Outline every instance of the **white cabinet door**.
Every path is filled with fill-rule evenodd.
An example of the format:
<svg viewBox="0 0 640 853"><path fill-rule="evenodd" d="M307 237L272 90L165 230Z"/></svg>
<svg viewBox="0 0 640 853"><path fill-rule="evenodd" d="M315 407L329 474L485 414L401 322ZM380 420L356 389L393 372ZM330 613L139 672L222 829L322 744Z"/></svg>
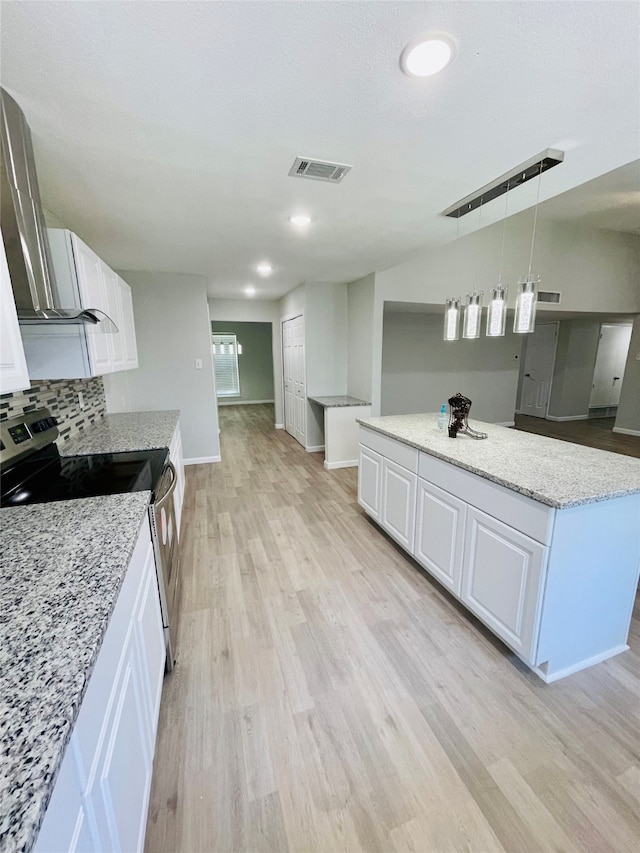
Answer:
<svg viewBox="0 0 640 853"><path fill-rule="evenodd" d="M417 503L415 545L414 555L417 561L448 589L460 598L461 590L465 524L467 505L456 497L419 477L417 484Z"/></svg>
<svg viewBox="0 0 640 853"><path fill-rule="evenodd" d="M138 358L135 325L131 289L129 285L121 278L118 275L117 279L120 292L120 296L122 316L122 325L121 332L124 337L123 341L124 347L124 369L134 369L138 367Z"/></svg>
<svg viewBox="0 0 640 853"><path fill-rule="evenodd" d="M150 548L147 555L146 579L135 619L135 626L140 665L141 681L147 717L147 729L149 753L153 756L165 665L165 646L157 584L153 549Z"/></svg>
<svg viewBox="0 0 640 853"><path fill-rule="evenodd" d="M4 244L0 234L0 393L3 394L26 389L30 384L22 339L20 333L15 303L6 258Z"/></svg>
<svg viewBox="0 0 640 853"><path fill-rule="evenodd" d="M360 445L358 476L358 501L368 514L376 520L380 519L382 488L382 457L378 453Z"/></svg>
<svg viewBox="0 0 640 853"><path fill-rule="evenodd" d="M125 342L124 319L120 288L118 277L105 263L101 261L101 269L108 307L107 313L119 330L115 334L108 333L111 343L111 371L118 371L125 368Z"/></svg>
<svg viewBox="0 0 640 853"><path fill-rule="evenodd" d="M106 828L107 838L103 841L104 849L119 851L139 851L143 849L152 767L152 756L149 745L148 715L145 705L144 688L137 657L136 634L132 627L128 634L117 684L113 715L102 747L96 780L88 796L96 816L98 826Z"/></svg>
<svg viewBox="0 0 640 853"><path fill-rule="evenodd" d="M406 550L413 554L416 500L416 489L417 475L387 459L383 459L382 500L380 523Z"/></svg>
<svg viewBox="0 0 640 853"><path fill-rule="evenodd" d="M109 315L110 311L102 269L103 264L99 257L74 234L70 234L72 245L82 306L86 308L96 308ZM100 375L111 372L113 368L112 343L112 336L98 327L86 327L87 341L92 375Z"/></svg>
<svg viewBox="0 0 640 853"><path fill-rule="evenodd" d="M469 506L467 516L462 593L462 602L509 646L530 662L535 663L535 649L547 548L523 534L474 508Z"/></svg>

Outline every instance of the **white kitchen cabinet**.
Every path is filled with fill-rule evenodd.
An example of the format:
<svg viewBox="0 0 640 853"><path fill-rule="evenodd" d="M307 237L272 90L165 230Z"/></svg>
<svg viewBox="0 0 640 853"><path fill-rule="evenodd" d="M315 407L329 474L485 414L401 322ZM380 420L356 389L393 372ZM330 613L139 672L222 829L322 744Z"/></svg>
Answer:
<svg viewBox="0 0 640 853"><path fill-rule="evenodd" d="M139 851L143 849L156 732L164 670L165 646L149 525L145 523L142 528L80 709L35 847L36 853L58 853L62 851Z"/></svg>
<svg viewBox="0 0 640 853"><path fill-rule="evenodd" d="M123 337L124 363L124 369L134 369L139 366L138 357L131 288L120 276L116 276L120 295L120 318L121 322L119 326L120 333Z"/></svg>
<svg viewBox="0 0 640 853"><path fill-rule="evenodd" d="M558 680L628 649L627 641L640 568L640 494L617 495L614 487L610 498L558 509L416 448L405 442L362 426L360 432L360 454L365 473L370 455L382 466L381 511L376 515L374 478L369 474L359 476L359 502L370 515L525 662L545 683ZM415 508L415 536L413 540L410 515L413 471L418 472Z"/></svg>
<svg viewBox="0 0 640 853"><path fill-rule="evenodd" d="M30 377L40 379L86 378L138 367L133 310L130 287L101 260L91 248L70 231L63 229L47 229L58 292L58 300L63 308L95 308L107 314L117 327L118 332L109 332L103 324L66 324L62 325L42 324L22 326L22 334Z"/></svg>
<svg viewBox="0 0 640 853"><path fill-rule="evenodd" d="M17 312L10 279L3 240L0 233L0 393L3 394L23 390L29 387L30 383L21 335L17 318Z"/></svg>
<svg viewBox="0 0 640 853"><path fill-rule="evenodd" d="M385 458L383 462L382 475L382 501L380 523L406 550L413 554L416 504L416 491L417 475L396 463Z"/></svg>
<svg viewBox="0 0 640 853"><path fill-rule="evenodd" d="M170 459L176 469L177 483L174 495L174 506L176 518L178 538L180 537L180 530L182 511L184 499L185 479L183 455L180 425L178 424L174 432L169 449Z"/></svg>
<svg viewBox="0 0 640 853"><path fill-rule="evenodd" d="M360 446L359 455L358 480L358 500L369 516L378 521L380 517L382 490L382 458L380 454L366 447Z"/></svg>
<svg viewBox="0 0 640 853"><path fill-rule="evenodd" d="M457 596L461 595L465 524L467 511L466 503L422 478L417 479L417 502L414 558L447 588Z"/></svg>
<svg viewBox="0 0 640 853"><path fill-rule="evenodd" d="M541 602L542 584L547 548L522 533L479 510L469 506L468 510L461 598L464 604L515 651L529 662L535 663L535 651L536 631Z"/></svg>

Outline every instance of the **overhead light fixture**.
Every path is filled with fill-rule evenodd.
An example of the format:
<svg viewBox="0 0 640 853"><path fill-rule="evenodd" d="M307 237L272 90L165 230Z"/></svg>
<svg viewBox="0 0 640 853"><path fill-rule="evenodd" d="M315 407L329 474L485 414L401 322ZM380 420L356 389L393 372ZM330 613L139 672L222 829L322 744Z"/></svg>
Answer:
<svg viewBox="0 0 640 853"><path fill-rule="evenodd" d="M245 296L251 297L255 295L256 291L256 290L253 286L249 286L244 289Z"/></svg>
<svg viewBox="0 0 640 853"><path fill-rule="evenodd" d="M306 215L296 215L289 217L289 221L292 225L300 227L304 227L308 226L311 222L311 218Z"/></svg>
<svg viewBox="0 0 640 853"><path fill-rule="evenodd" d="M440 33L435 33L412 40L403 50L400 59L401 70L408 76L415 77L426 77L434 75L444 69L455 58L455 42L448 34Z"/></svg>
<svg viewBox="0 0 640 853"><path fill-rule="evenodd" d="M459 217L464 215L537 176L562 162L564 158L564 152L560 150L549 148L518 166L466 197L455 203L443 211L444 216Z"/></svg>
<svg viewBox="0 0 640 853"><path fill-rule="evenodd" d="M256 267L256 270L260 276L269 276L273 271L273 267L268 261L264 261L259 263Z"/></svg>
<svg viewBox="0 0 640 853"><path fill-rule="evenodd" d="M480 337L480 333L482 309L482 303L483 293L475 291L467 296L467 303L464 310L463 333L463 338L468 339L475 339Z"/></svg>
<svg viewBox="0 0 640 853"><path fill-rule="evenodd" d="M460 297L451 297L446 300L445 304L444 337L444 341L453 341L459 339L460 299Z"/></svg>
<svg viewBox="0 0 640 853"><path fill-rule="evenodd" d="M532 265L535 241L542 169L541 165L540 167L533 223L529 262L527 275L518 282L518 293L513 327L514 333L525 334L534 332L537 296L536 288L540 281L540 276L532 276Z"/></svg>
<svg viewBox="0 0 640 853"><path fill-rule="evenodd" d="M507 294L508 290L506 286L499 283L491 291L491 299L487 309L486 332L487 337L505 336L507 308Z"/></svg>

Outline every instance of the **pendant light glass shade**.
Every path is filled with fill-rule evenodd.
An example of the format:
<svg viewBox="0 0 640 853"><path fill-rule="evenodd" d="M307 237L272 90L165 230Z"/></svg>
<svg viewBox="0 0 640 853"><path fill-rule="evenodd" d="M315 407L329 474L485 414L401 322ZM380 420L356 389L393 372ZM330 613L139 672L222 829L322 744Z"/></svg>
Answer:
<svg viewBox="0 0 640 853"><path fill-rule="evenodd" d="M486 336L491 337L504 336L506 327L507 301L507 287L500 284L491 289L491 299L489 303L487 311Z"/></svg>
<svg viewBox="0 0 640 853"><path fill-rule="evenodd" d="M444 334L444 341L459 340L460 297L448 298L445 303Z"/></svg>
<svg viewBox="0 0 640 853"><path fill-rule="evenodd" d="M534 330L537 298L536 287L540 280L539 277L534 278L528 274L525 280L518 283L518 293L516 305L513 332L519 334L532 333Z"/></svg>
<svg viewBox="0 0 640 853"><path fill-rule="evenodd" d="M467 303L464 310L463 333L463 338L468 339L476 339L480 337L482 308L482 300L483 294L475 291L467 296Z"/></svg>

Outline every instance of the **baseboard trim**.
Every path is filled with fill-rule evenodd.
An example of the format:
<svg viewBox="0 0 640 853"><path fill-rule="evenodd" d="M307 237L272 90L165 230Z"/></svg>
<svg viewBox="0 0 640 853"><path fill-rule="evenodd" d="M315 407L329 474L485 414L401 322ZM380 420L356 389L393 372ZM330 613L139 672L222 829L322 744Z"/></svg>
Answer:
<svg viewBox="0 0 640 853"><path fill-rule="evenodd" d="M507 422L497 422L495 425L506 427L511 427L515 426L515 421L509 421Z"/></svg>
<svg viewBox="0 0 640 853"><path fill-rule="evenodd" d="M221 455L215 455L217 456L200 457L190 458L185 458L182 463L186 466L202 464L215 463L221 461Z"/></svg>
<svg viewBox="0 0 640 853"><path fill-rule="evenodd" d="M582 670L602 662L629 649L629 645L622 644L608 650L551 673L546 672L540 667L534 666L530 668L546 683L549 684Z"/></svg>
<svg viewBox="0 0 640 853"><path fill-rule="evenodd" d="M275 425L274 423L274 428L277 430L283 430L285 427L285 425L276 423Z"/></svg>
<svg viewBox="0 0 640 853"><path fill-rule="evenodd" d="M585 420L589 418L589 414L582 414L584 415L560 416L555 416L547 415L546 419L557 422L571 421L580 420Z"/></svg>
<svg viewBox="0 0 640 853"><path fill-rule="evenodd" d="M640 430L635 430L619 427L614 426L613 431L615 433L623 434L625 435L636 436L640 437Z"/></svg>
<svg viewBox="0 0 640 853"><path fill-rule="evenodd" d="M325 447L325 445L321 445L319 446L305 446L305 450L310 453L324 451Z"/></svg>
<svg viewBox="0 0 640 853"><path fill-rule="evenodd" d="M324 468L328 470L351 467L357 467L359 463L358 459L353 460L349 460L336 462L330 462L324 461Z"/></svg>
<svg viewBox="0 0 640 853"><path fill-rule="evenodd" d="M249 405L268 404L272 404L275 402L274 399L269 399L267 400L243 400L223 402L218 401L218 406L230 406Z"/></svg>

